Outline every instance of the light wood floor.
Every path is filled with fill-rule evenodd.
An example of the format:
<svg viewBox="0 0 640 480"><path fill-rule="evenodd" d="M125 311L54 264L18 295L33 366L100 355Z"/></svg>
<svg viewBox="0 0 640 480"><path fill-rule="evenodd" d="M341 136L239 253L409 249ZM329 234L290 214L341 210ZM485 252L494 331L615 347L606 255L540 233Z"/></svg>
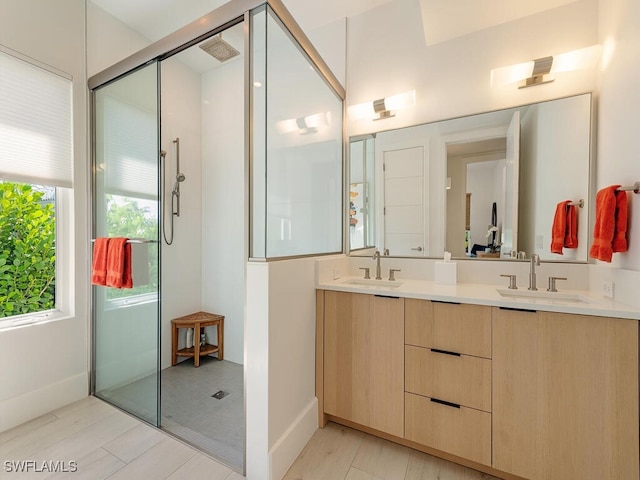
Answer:
<svg viewBox="0 0 640 480"><path fill-rule="evenodd" d="M324 428L317 431L286 474L283 480L499 480L494 477L358 431L331 422Z"/></svg>
<svg viewBox="0 0 640 480"><path fill-rule="evenodd" d="M183 480L205 478L209 480L237 480L245 478L226 467L163 432L147 425L94 397L87 398L35 419L8 431L0 433L0 479L34 479L99 480L108 478L112 480L155 479ZM45 462L50 462L65 461L68 469L70 460L77 463L77 472L60 473L42 472ZM39 472L20 473L8 470L6 462L22 461L34 461ZM12 462L12 469L18 469L17 465Z"/></svg>
<svg viewBox="0 0 640 480"><path fill-rule="evenodd" d="M0 434L0 479L25 479L112 480L150 479L186 480L204 478L208 480L242 480L242 476L191 447L93 397L89 397ZM285 480L485 480L495 478L339 425L331 423L326 427L317 431L285 476ZM7 471L7 461L16 469L16 462L30 460L41 470L45 462L72 461L77 462L77 471L73 473L34 472L20 473Z"/></svg>

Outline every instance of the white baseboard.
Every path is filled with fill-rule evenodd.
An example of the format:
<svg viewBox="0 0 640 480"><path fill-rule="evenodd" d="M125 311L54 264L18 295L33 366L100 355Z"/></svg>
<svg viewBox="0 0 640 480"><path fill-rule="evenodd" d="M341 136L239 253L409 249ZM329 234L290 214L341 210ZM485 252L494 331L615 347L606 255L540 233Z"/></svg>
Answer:
<svg viewBox="0 0 640 480"><path fill-rule="evenodd" d="M62 380L56 383L47 385L41 388L0 402L0 433L33 419L88 396L89 392L88 373L82 373Z"/></svg>
<svg viewBox="0 0 640 480"><path fill-rule="evenodd" d="M270 480L279 480L283 477L314 433L318 428L318 405L317 398L314 398L305 409L295 420L278 440L269 452L270 466Z"/></svg>

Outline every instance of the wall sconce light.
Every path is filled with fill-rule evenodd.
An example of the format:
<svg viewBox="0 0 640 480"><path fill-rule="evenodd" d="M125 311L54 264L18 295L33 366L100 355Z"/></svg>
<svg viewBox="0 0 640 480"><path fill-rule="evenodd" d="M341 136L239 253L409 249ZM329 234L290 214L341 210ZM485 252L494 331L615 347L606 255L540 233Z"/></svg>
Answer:
<svg viewBox="0 0 640 480"><path fill-rule="evenodd" d="M369 102L349 106L347 110L350 117L355 120L360 119L368 119L379 120L394 117L396 111L406 109L415 106L415 90L379 99Z"/></svg>
<svg viewBox="0 0 640 480"><path fill-rule="evenodd" d="M595 67L600 59L600 44L589 47L552 56L542 57L535 60L509 66L492 69L491 74L491 86L502 86L514 83L518 83L518 88L525 88L555 81L554 73L566 72Z"/></svg>
<svg viewBox="0 0 640 480"><path fill-rule="evenodd" d="M532 69L531 76L519 81L518 84L518 88L523 88L540 85L546 83L554 82L555 77L550 74L554 59L553 55L533 60L534 64Z"/></svg>
<svg viewBox="0 0 640 480"><path fill-rule="evenodd" d="M301 135L315 133L321 128L330 126L331 122L331 117L330 112L323 112L321 113L314 114L304 117L299 117L294 119L290 119L277 122L277 127L280 132L284 134L296 131L298 131Z"/></svg>

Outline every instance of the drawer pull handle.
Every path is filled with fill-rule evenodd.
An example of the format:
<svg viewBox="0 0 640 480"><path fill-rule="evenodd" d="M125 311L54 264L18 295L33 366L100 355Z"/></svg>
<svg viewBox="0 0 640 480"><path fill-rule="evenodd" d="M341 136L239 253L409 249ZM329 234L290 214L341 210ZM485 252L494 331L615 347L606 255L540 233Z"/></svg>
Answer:
<svg viewBox="0 0 640 480"><path fill-rule="evenodd" d="M537 310L523 309L519 308L505 307L499 307L500 310L515 311L519 312L532 313L537 313Z"/></svg>
<svg viewBox="0 0 640 480"><path fill-rule="evenodd" d="M381 298L394 299L398 299L401 297L395 296L393 296L385 295L376 294L373 296Z"/></svg>
<svg viewBox="0 0 640 480"><path fill-rule="evenodd" d="M452 305L461 305L461 303L459 302L455 302L436 300L431 300L432 303L436 303Z"/></svg>
<svg viewBox="0 0 640 480"><path fill-rule="evenodd" d="M434 403L436 403L447 406L460 409L462 407L458 404L457 404L434 398L430 398L430 401Z"/></svg>
<svg viewBox="0 0 640 480"><path fill-rule="evenodd" d="M431 348L430 351L434 353L436 353L454 356L460 357L461 355L460 353L449 351L439 349Z"/></svg>

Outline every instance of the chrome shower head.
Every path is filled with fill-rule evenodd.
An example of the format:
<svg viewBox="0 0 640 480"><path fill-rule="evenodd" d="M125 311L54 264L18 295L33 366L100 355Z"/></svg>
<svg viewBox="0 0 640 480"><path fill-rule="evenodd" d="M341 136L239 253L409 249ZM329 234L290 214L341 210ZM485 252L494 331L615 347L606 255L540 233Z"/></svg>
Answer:
<svg viewBox="0 0 640 480"><path fill-rule="evenodd" d="M186 178L184 174L182 173L178 173L176 176L176 182L179 183L184 182Z"/></svg>

